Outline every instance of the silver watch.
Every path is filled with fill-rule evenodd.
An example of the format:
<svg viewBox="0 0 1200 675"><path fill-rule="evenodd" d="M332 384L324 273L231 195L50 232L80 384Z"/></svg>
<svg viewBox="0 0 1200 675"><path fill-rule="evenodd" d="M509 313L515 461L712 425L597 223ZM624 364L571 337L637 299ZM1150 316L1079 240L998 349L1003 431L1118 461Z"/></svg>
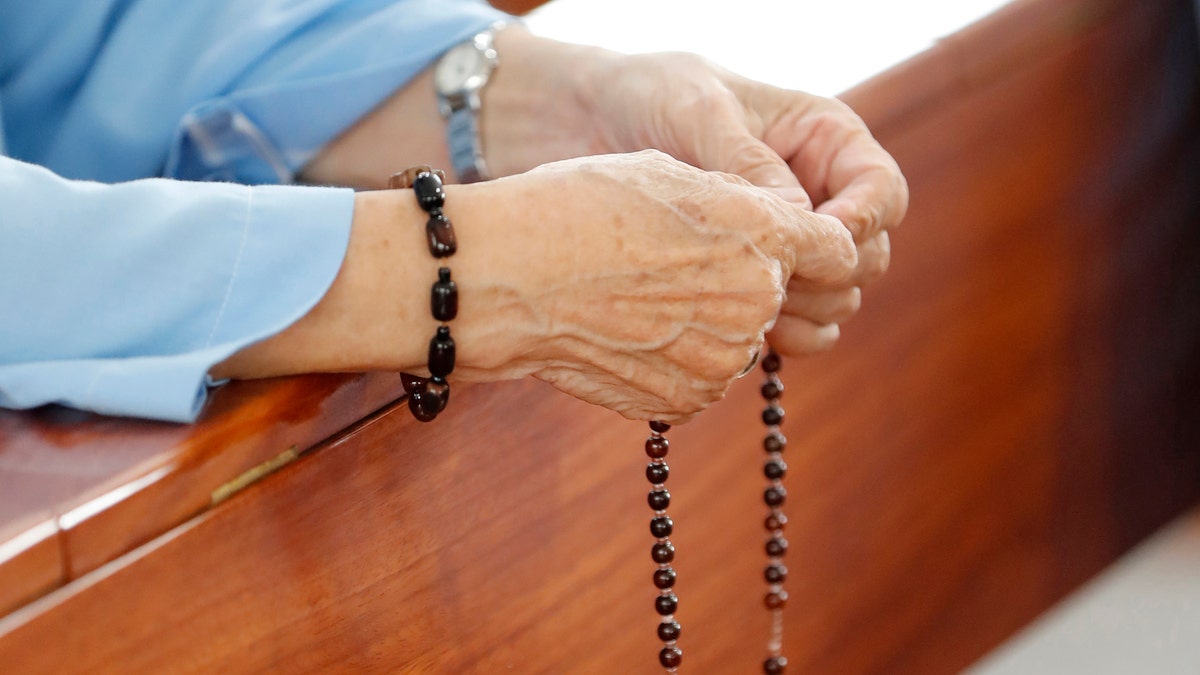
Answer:
<svg viewBox="0 0 1200 675"><path fill-rule="evenodd" d="M462 183L476 182L490 178L483 155L479 130L480 94L498 63L498 55L493 45L494 33L504 26L500 22L448 50L439 60L434 68L433 77L440 112L447 122L447 141L453 170Z"/></svg>

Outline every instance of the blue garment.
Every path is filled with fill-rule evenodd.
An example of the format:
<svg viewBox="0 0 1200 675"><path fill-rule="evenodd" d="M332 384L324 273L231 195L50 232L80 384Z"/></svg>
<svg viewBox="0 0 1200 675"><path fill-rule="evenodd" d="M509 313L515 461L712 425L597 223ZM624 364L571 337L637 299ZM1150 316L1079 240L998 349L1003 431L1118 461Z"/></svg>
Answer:
<svg viewBox="0 0 1200 675"><path fill-rule="evenodd" d="M354 198L348 189L268 185L289 182L324 145L430 64L439 53L505 15L476 0L37 0L0 0L0 154L0 224L0 407L27 408L53 402L109 414L189 421L200 412L209 368L240 348L279 332L308 311L327 291L345 256Z"/></svg>

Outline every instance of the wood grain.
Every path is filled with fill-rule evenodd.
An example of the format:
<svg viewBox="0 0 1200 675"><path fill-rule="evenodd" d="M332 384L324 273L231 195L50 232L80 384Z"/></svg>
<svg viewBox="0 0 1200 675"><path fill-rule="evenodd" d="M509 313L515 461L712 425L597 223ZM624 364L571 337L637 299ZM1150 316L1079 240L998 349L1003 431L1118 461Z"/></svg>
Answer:
<svg viewBox="0 0 1200 675"><path fill-rule="evenodd" d="M785 367L791 539L787 647L792 673L955 673L1200 496L1200 213L1196 35L1189 1L1029 0L1015 5L847 95L903 165L914 195L910 218L894 238L894 264L832 353ZM5 514L69 513L81 503L170 467L122 508L59 535L69 558L90 561L62 587L0 618L0 670L16 672L171 672L652 673L656 648L642 427L528 381L457 389L448 413L431 425L416 424L401 405L370 412L394 395L386 379L300 379L221 391L200 427L160 429L94 419L77 426L18 414L0 417L0 471L53 437L59 450L97 459L78 500L65 488L53 500L32 498L17 474L0 475ZM761 604L762 516L757 384L751 377L700 419L670 432L685 669L697 673L756 673L767 625ZM205 508L196 496L280 450L281 442L311 448L300 460L215 507ZM321 442L325 429L351 426Z"/></svg>

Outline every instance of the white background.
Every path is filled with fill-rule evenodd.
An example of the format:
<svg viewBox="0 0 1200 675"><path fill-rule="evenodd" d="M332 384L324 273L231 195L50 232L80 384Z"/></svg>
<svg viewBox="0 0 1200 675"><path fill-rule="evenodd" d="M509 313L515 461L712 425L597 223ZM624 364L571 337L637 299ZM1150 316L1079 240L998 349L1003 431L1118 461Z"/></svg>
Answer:
<svg viewBox="0 0 1200 675"><path fill-rule="evenodd" d="M598 45L626 53L678 50L698 53L738 73L776 85L831 96L931 46L935 41L1007 4L1005 0L555 0L527 16L528 26L536 33L565 41Z"/></svg>

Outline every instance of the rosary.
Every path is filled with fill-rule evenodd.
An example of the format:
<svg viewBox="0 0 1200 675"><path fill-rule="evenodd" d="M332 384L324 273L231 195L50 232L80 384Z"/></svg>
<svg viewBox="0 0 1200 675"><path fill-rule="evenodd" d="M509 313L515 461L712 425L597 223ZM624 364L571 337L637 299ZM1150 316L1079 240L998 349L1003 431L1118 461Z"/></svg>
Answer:
<svg viewBox="0 0 1200 675"><path fill-rule="evenodd" d="M768 454L762 469L768 484L762 496L768 511L763 524L769 536L764 548L768 561L763 575L769 588L764 598L765 607L771 612L771 628L767 643L768 658L762 663L765 675L782 675L788 661L782 653L783 611L788 597L783 585L788 571L782 560L789 544L782 534L787 521L782 509L787 495L782 480L787 470L781 455L787 443L779 428L783 421L784 411L779 403L784 387L777 374L781 366L781 358L773 351L769 351L762 361L761 366L766 376L761 392L767 404L762 413L762 420L768 430L763 442L763 449ZM648 504L655 514L650 523L650 533L656 540L650 554L657 566L652 580L660 594L655 600L655 609L662 618L656 633L664 645L657 656L666 673L676 674L682 661L682 651L677 645L682 626L673 618L679 601L673 590L677 573L671 565L675 557L675 549L669 538L673 531L673 521L667 514L671 496L665 485L669 472L666 460L670 444L664 435L670 427L667 423L650 422L651 433L644 445L651 462L646 466L646 477L653 486L648 495Z"/></svg>
<svg viewBox="0 0 1200 675"><path fill-rule="evenodd" d="M788 662L782 653L783 610L788 597L783 585L788 571L782 562L789 544L782 534L787 521L782 509L787 494L782 482L787 468L781 456L787 441L779 429L785 414L779 403L784 387L777 374L782 361L775 351L768 351L760 365L766 376L761 392L767 404L762 413L762 422L768 428L762 446L767 455L763 471L768 484L762 496L768 510L764 525L769 537L764 547L768 562L764 575L768 588L763 602L771 614L771 625L763 671L767 675L782 675ZM665 459L670 445L664 435L671 427L666 423L655 421L649 423L651 433L644 444L650 460L644 473L652 486L647 502L654 513L649 529L655 541L650 553L657 566L652 581L660 594L655 600L655 608L661 619L656 633L664 645L657 656L666 673L676 674L682 661L682 651L677 644L682 628L674 617L679 599L673 591L677 573L672 566L676 551L670 539L674 525L667 513L671 496L665 485L670 471ZM451 394L446 377L454 370L456 350L449 323L457 314L458 292L449 267L444 265L438 268L438 278L431 287L431 313L439 325L429 345L428 360L429 378L401 372L401 379L411 412L420 421L431 421L445 408ZM457 242L452 223L444 214L443 173L428 166L416 166L393 176L389 182L391 189L413 189L418 204L427 213L426 238L431 255L440 261L455 255Z"/></svg>

